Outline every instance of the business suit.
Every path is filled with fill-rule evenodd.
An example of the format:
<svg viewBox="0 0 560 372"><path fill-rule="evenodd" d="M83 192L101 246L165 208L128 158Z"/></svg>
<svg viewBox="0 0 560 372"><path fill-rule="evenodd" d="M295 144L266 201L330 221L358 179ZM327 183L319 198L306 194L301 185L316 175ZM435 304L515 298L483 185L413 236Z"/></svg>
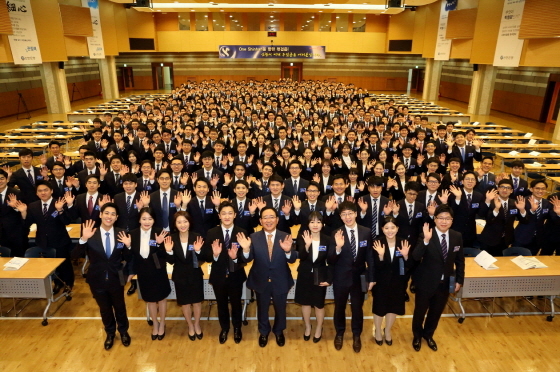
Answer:
<svg viewBox="0 0 560 372"><path fill-rule="evenodd" d="M445 234L447 249L447 258L445 259L442 251L441 240L437 228L432 228L432 236L427 245L424 242L422 233L412 254L412 258L419 263L413 275L413 280L416 286L415 306L412 324L414 338L420 338L431 339L437 327L440 318L449 296L449 289L450 277L454 275L456 283L463 284L465 272L465 267L462 238L460 233L450 229Z"/></svg>
<svg viewBox="0 0 560 372"><path fill-rule="evenodd" d="M558 256L560 253L560 217L553 211L551 216L546 222L544 226L543 232L543 236L545 243L545 245L541 251L540 255L552 255L555 251ZM558 192L553 194L549 195L549 201L554 197L559 198L560 194Z"/></svg>
<svg viewBox="0 0 560 372"><path fill-rule="evenodd" d="M297 195L301 201L307 200L306 190L309 185L309 181L306 180L300 177L297 183L298 190L294 190L294 181L292 177L288 177L284 182L283 194L291 198Z"/></svg>
<svg viewBox="0 0 560 372"><path fill-rule="evenodd" d="M76 177L78 178L79 182L79 188L78 193L83 193L87 192L86 181L86 180L90 173L90 172L91 171L86 168L79 172ZM99 167L95 166L95 171L91 174L96 175L99 181L100 176L100 172Z"/></svg>
<svg viewBox="0 0 560 372"><path fill-rule="evenodd" d="M275 320L272 330L275 335L280 335L286 327L286 305L287 295L290 289L295 284L288 263L294 263L297 258L297 251L292 251L287 254L280 246L280 241L285 239L290 235L277 229L276 228L273 242L272 255L271 260L269 256L267 238L264 230L251 234L251 245L249 253L246 258L245 253L241 256L241 261L246 263L254 261L249 274L247 282L247 287L255 291L257 295L258 325L259 333L266 336L270 333L271 329L268 312L271 298L272 296L275 313Z"/></svg>
<svg viewBox="0 0 560 372"><path fill-rule="evenodd" d="M41 169L37 167L33 167L33 173L32 177L34 181L33 180L33 184L28 177L28 173L22 168L18 169L17 171L13 172L9 179L8 186L12 188L16 186L19 188L20 192L21 201L27 204L39 200L39 199L36 193L35 186L38 181L43 180L43 176L41 174Z"/></svg>
<svg viewBox="0 0 560 372"><path fill-rule="evenodd" d="M525 196L529 196L531 195L531 191L529 189L529 185L527 181L527 180L521 178L517 178L517 186L516 188L514 177L511 175L509 178L511 179L513 184L514 188L513 192L511 196L512 198L516 198L520 195Z"/></svg>
<svg viewBox="0 0 560 372"><path fill-rule="evenodd" d="M308 227L309 223L309 216L311 213L311 208L310 204L308 200L307 200L302 202L302 204L299 213L296 213L294 208L292 208L290 215L294 225L301 225L298 234L299 237ZM317 200L314 206L314 211L321 213L322 217L324 222L326 218L326 209L324 201Z"/></svg>
<svg viewBox="0 0 560 372"><path fill-rule="evenodd" d="M212 262L212 268L209 279L209 283L213 286L218 309L218 317L222 331L229 331L230 327L230 315L228 307L228 300L231 304L231 320L234 328L241 328L242 322L242 305L241 301L243 284L247 279L244 267L245 265L241 258L243 253L237 241L237 234L242 233L246 235L246 231L236 226L232 226L228 231L230 238L230 246L225 246L225 237L221 224L211 229L207 232L203 249L206 261ZM212 243L217 239L223 248L216 259L213 254ZM229 256L227 251L236 245L239 247L236 263Z"/></svg>
<svg viewBox="0 0 560 372"><path fill-rule="evenodd" d="M117 182L117 177L113 171L109 171L105 176L103 181L101 183L101 189L112 198L117 194L123 192L122 179L123 174L119 174Z"/></svg>
<svg viewBox="0 0 560 372"><path fill-rule="evenodd" d="M482 154L480 150L477 151L474 146L465 145L462 149L456 145L452 145L451 154L448 149L448 151L446 155L448 160L451 158L458 158L460 161L460 167L459 171L462 172L466 170L469 171L473 171L474 169L473 161L475 160L479 162L482 160ZM463 151L464 153L464 159L463 156Z"/></svg>
<svg viewBox="0 0 560 372"><path fill-rule="evenodd" d="M177 302L180 306L202 302L204 299L204 290L203 273L199 263L204 262L204 256L202 248L198 254L191 248L200 235L189 231L186 251L183 247L180 238L180 233L175 233L171 235L173 243L172 255L168 253L167 260L173 267L172 277L177 295Z"/></svg>
<svg viewBox="0 0 560 372"><path fill-rule="evenodd" d="M95 223L95 227L99 227L100 223L100 211L99 200L103 198L103 194L98 193L96 198L92 198L93 209L91 213L89 212L88 205L91 195L86 193L77 195L74 204L74 208L71 208L70 212L73 219L80 218L82 222L89 220L93 220Z"/></svg>
<svg viewBox="0 0 560 372"><path fill-rule="evenodd" d="M69 258L72 245L66 226L71 222L71 215L70 211L75 208L65 208L61 214L55 209L55 199L52 199L51 203L47 205L47 213L43 215L43 208L44 202L40 200L28 204L27 213L25 224L27 232L31 225L35 223L37 227L35 242L35 246L45 249L56 249L56 258L65 258L58 270L60 279L70 287L74 286L74 272Z"/></svg>
<svg viewBox="0 0 560 372"><path fill-rule="evenodd" d="M19 201L20 199L20 191L10 187L5 188L5 197L2 197L2 202L0 205L0 246L10 248L11 250L11 255L15 257L23 257L26 249L28 248L28 231L20 214L7 204L9 194L14 194Z"/></svg>
<svg viewBox="0 0 560 372"><path fill-rule="evenodd" d="M192 223L190 230L195 232L203 236L205 236L208 230L209 230L217 225L219 221L218 214L215 206L212 201L210 196L207 195L204 200L204 210L201 209L200 204L198 197L194 196L190 201L187 206L187 211L192 218Z"/></svg>
<svg viewBox="0 0 560 372"><path fill-rule="evenodd" d="M556 214L553 210L553 204L548 200L543 198L541 201L541 209L540 213L530 211L531 207L530 203L527 199L525 209L527 213L526 215L526 219L518 224L514 231L514 239L513 246L520 247L524 247L530 249L533 255L537 255L540 249L544 247L544 226L547 219L552 219Z"/></svg>
<svg viewBox="0 0 560 372"><path fill-rule="evenodd" d="M130 208L127 208L127 204L128 196L125 192L117 194L114 198L114 202L117 206L119 211L117 220L115 226L119 227L127 232L134 230L140 226L138 209L136 205L140 198L139 192L135 192L134 196L130 198Z"/></svg>
<svg viewBox="0 0 560 372"><path fill-rule="evenodd" d="M168 201L168 215L166 220L164 210L162 207L162 196L164 192L162 189L160 189L150 194L150 201L149 205L154 211L156 216L154 224L154 227L172 229L173 216L177 212L177 208L174 201L177 192L171 188L165 191Z"/></svg>
<svg viewBox="0 0 560 372"><path fill-rule="evenodd" d="M155 192L159 189L159 185L157 181L155 179L152 184L149 179L145 180L142 175L141 177L138 177L137 181L137 185L136 192L141 193L139 192L146 191L149 193Z"/></svg>
<svg viewBox="0 0 560 372"><path fill-rule="evenodd" d="M235 197L229 201L234 205L235 218L234 222L236 226L246 231L250 234L254 233L254 229L259 223L258 211L255 211L255 215L251 217L251 213L249 209L250 199L246 198L243 204L243 208L241 212L239 210L239 202Z"/></svg>
<svg viewBox="0 0 560 372"><path fill-rule="evenodd" d="M483 175L482 180L478 180L477 184L474 189L479 192L485 196L487 191L494 189L497 187L496 178L495 174L491 173L487 173L487 179L485 180Z"/></svg>
<svg viewBox="0 0 560 372"><path fill-rule="evenodd" d="M279 220L278 224L277 229L286 233L291 234L291 228L294 224L294 221L290 217L290 215L286 216L282 210L283 205L287 201L291 202L291 198L288 197L282 194L280 198L279 197L278 210ZM263 197L263 200L266 204L266 208L274 208L274 199L271 194Z"/></svg>
<svg viewBox="0 0 560 372"><path fill-rule="evenodd" d="M397 202L399 206L399 212L396 217L397 221L397 225L399 228L397 235L400 238L409 242L411 249L415 246L423 226L429 217L426 211L425 205L420 202L416 201L413 203L412 214L412 220L409 219L409 209L405 200L404 199Z"/></svg>
<svg viewBox="0 0 560 372"><path fill-rule="evenodd" d="M377 198L377 231L373 231L373 222L372 218L373 214L373 203L371 195L362 196L362 200L367 203L368 206L365 215L362 216L361 210L358 211L358 215L357 220L358 224L365 227L369 229L372 234L372 238L375 233L375 237L382 234L381 225L382 220L385 216L383 210L383 209L390 200L382 195Z"/></svg>
<svg viewBox="0 0 560 372"><path fill-rule="evenodd" d="M328 264L334 266L333 273L333 287L335 306L333 319L337 337L343 335L346 328L346 320L345 311L348 299L350 295L352 320L351 322L352 332L354 336L360 336L363 329L363 311L364 293L362 290L361 275L366 275L366 282L375 282L375 276L373 264L372 243L370 229L359 225L356 226L358 231L356 242L358 246L355 260L353 255L347 230L345 225L332 232L328 250ZM344 235L344 244L339 255L336 251L336 244L335 235L338 230L342 230Z"/></svg>
<svg viewBox="0 0 560 372"><path fill-rule="evenodd" d="M488 205L483 201L478 214L485 219L486 223L480 235L480 240L482 244L482 248L494 256L502 256L502 251L508 247L513 242L514 232L514 221L517 219L521 223L525 223L527 219L528 210L526 210L526 215L522 217L515 204L515 200L510 198L507 202L507 211L504 211L503 207L500 208L498 214L495 216L493 211L495 206L493 201ZM503 199L499 202L503 204Z"/></svg>
<svg viewBox="0 0 560 372"><path fill-rule="evenodd" d="M294 302L304 306L313 306L320 309L324 307L326 292L327 287L318 286L314 284L314 279L315 271L324 271L326 275L325 281L332 280L332 267L327 265L328 247L330 236L321 232L319 241L317 245L317 258L313 262L313 258L315 247L313 243L307 251L302 234L299 235L296 242L299 260L298 273L295 291L295 297ZM309 231L307 225L303 230Z"/></svg>
<svg viewBox="0 0 560 372"><path fill-rule="evenodd" d="M471 202L470 206L468 205L467 198L465 191L463 190L458 205L454 195L450 195L450 198L447 204L453 209L454 215L452 229L462 234L464 247L473 247L477 239L476 224L475 218L478 218L478 213L482 205L485 204L485 197L478 192L473 190L471 198Z"/></svg>
<svg viewBox="0 0 560 372"><path fill-rule="evenodd" d="M53 176L54 177L50 177L48 181L51 185L53 190L53 194L52 195L55 200L57 200L61 197L63 197L66 192L70 191L74 194L78 193L77 192L73 187L68 188L66 185L66 177L63 177L62 182L62 187L60 187L59 180L58 180Z"/></svg>
<svg viewBox="0 0 560 372"><path fill-rule="evenodd" d="M174 157L178 155L178 152L177 145L174 141L170 141L169 143L162 141L161 146L165 153L165 157L166 159L170 153L173 157Z"/></svg>
<svg viewBox="0 0 560 372"><path fill-rule="evenodd" d="M128 331L129 325L124 298L124 284L119 277L122 273L123 262L128 262L131 256L129 250L125 248L123 243L118 242L118 233L124 230L115 227L113 230L115 244L108 258L106 252L104 245L106 231L100 227L86 243L77 245L73 252L73 257L80 257L86 254L89 258L90 262L86 281L89 285L92 293L99 307L103 324L108 335L114 335L117 329L122 336Z"/></svg>

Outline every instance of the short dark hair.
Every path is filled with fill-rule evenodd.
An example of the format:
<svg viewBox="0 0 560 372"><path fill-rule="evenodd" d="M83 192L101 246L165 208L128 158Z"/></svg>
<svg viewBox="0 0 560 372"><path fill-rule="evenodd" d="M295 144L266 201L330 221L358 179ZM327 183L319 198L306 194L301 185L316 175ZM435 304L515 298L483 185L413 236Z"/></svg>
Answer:
<svg viewBox="0 0 560 372"><path fill-rule="evenodd" d="M100 213L103 213L106 209L110 207L114 208L118 216L119 212L118 205L112 202L109 202L102 205L100 209Z"/></svg>
<svg viewBox="0 0 560 372"><path fill-rule="evenodd" d="M537 184L542 183L546 185L544 186L548 186L544 178L539 178L541 179L535 179L531 181L530 186L532 188L534 188Z"/></svg>
<svg viewBox="0 0 560 372"><path fill-rule="evenodd" d="M405 192L409 191L410 190L415 191L418 193L420 192L421 188L419 183L415 181L410 181L405 184Z"/></svg>
<svg viewBox="0 0 560 372"><path fill-rule="evenodd" d="M132 173L127 173L122 176L122 182L130 182L137 183L137 176Z"/></svg>
<svg viewBox="0 0 560 372"><path fill-rule="evenodd" d="M341 213L347 210L354 211L352 212L357 212L357 207L355 203L348 201L344 201L338 206L339 212L340 213Z"/></svg>
<svg viewBox="0 0 560 372"><path fill-rule="evenodd" d="M40 180L36 182L35 186L35 190L37 190L39 186L43 185L48 187L51 190L53 190L53 188L51 184L48 181L44 180Z"/></svg>
<svg viewBox="0 0 560 372"><path fill-rule="evenodd" d="M27 148L24 148L20 150L18 154L19 157L28 156L33 156L33 153L31 149Z"/></svg>
<svg viewBox="0 0 560 372"><path fill-rule="evenodd" d="M154 210L148 206L146 207L144 207L138 211L138 219L140 219L143 213L148 213L155 221L156 217Z"/></svg>
<svg viewBox="0 0 560 372"><path fill-rule="evenodd" d="M260 212L260 213L259 217L262 218L262 216L265 211L270 210L274 211L276 217L278 218L279 216L278 211L275 209L271 207L264 207Z"/></svg>
<svg viewBox="0 0 560 372"><path fill-rule="evenodd" d="M439 214L444 213L449 213L453 218L454 214L452 208L448 206L450 205L445 204L440 204L436 209L434 213L434 217L437 217Z"/></svg>
<svg viewBox="0 0 560 372"><path fill-rule="evenodd" d="M523 168L524 170L525 166L523 162L519 160L516 160L511 163L511 168L518 167Z"/></svg>
<svg viewBox="0 0 560 372"><path fill-rule="evenodd" d="M222 213L220 212L225 208L230 207L235 211L234 205L229 201L222 201L218 207L218 213Z"/></svg>
<svg viewBox="0 0 560 372"><path fill-rule="evenodd" d="M186 211L177 211L174 215L172 221L172 227L173 231L176 231L177 230L176 225L177 220L179 217L183 217L188 221L189 225L189 230L192 226L192 218L188 212Z"/></svg>

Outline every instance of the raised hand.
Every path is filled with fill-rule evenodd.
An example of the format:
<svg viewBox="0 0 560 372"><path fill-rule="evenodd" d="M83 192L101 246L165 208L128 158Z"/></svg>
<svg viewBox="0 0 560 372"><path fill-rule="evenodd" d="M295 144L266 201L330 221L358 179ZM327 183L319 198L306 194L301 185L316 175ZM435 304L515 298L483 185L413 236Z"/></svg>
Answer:
<svg viewBox="0 0 560 372"><path fill-rule="evenodd" d="M320 178L319 174L315 173L313 177L313 181L317 183L320 183L321 178Z"/></svg>
<svg viewBox="0 0 560 372"><path fill-rule="evenodd" d="M184 186L186 186L188 182L189 176L190 175L186 172L184 172L181 177L180 179L180 183Z"/></svg>
<svg viewBox="0 0 560 372"><path fill-rule="evenodd" d="M161 244L163 243L165 238L169 233L169 232L165 230L161 230L163 231L159 234L160 235L156 234L156 242L157 244Z"/></svg>
<svg viewBox="0 0 560 372"><path fill-rule="evenodd" d="M302 237L305 243L306 250L309 251L309 249L312 243L312 236L309 230L306 230L302 235Z"/></svg>
<svg viewBox="0 0 560 372"><path fill-rule="evenodd" d="M444 189L443 191L442 189L441 195L439 197L442 204L447 204L447 203L450 193L448 190Z"/></svg>
<svg viewBox="0 0 560 372"><path fill-rule="evenodd" d="M164 245L166 252L171 252L173 248L173 242L172 237L168 235L164 239Z"/></svg>
<svg viewBox="0 0 560 372"><path fill-rule="evenodd" d="M221 199L221 193L218 191L213 191L212 195L211 200L215 207L217 207L220 205Z"/></svg>
<svg viewBox="0 0 560 372"><path fill-rule="evenodd" d="M86 241L93 236L97 229L93 226L95 226L95 221L91 220L87 220L86 222L82 224L82 235L81 239L82 241Z"/></svg>
<svg viewBox="0 0 560 372"><path fill-rule="evenodd" d="M402 255L405 260L407 261L410 248L410 245L407 240L403 240L401 244L401 248L400 250L397 246L397 249Z"/></svg>
<svg viewBox="0 0 560 372"><path fill-rule="evenodd" d="M289 216L292 206L292 202L289 200L285 200L284 204L281 209L285 216Z"/></svg>
<svg viewBox="0 0 560 372"><path fill-rule="evenodd" d="M199 252L201 249L204 243L202 236L198 236L193 245L194 245L194 250L197 252Z"/></svg>
<svg viewBox="0 0 560 372"><path fill-rule="evenodd" d="M373 244L373 248L377 253L378 254L381 261L383 261L383 259L385 251L385 247L379 240L375 240Z"/></svg>
<svg viewBox="0 0 560 372"><path fill-rule="evenodd" d="M462 192L461 188L456 187L455 185L451 185L449 189L450 192L455 196L455 200L461 201Z"/></svg>
<svg viewBox="0 0 560 372"><path fill-rule="evenodd" d="M212 243L212 248L213 256L217 258L220 254L222 250L222 244L221 244L219 239L215 239Z"/></svg>
<svg viewBox="0 0 560 372"><path fill-rule="evenodd" d="M250 251L251 244L251 240L250 238L245 236L245 234L240 232L240 233L237 234L237 239L239 244L242 248L244 253L249 253Z"/></svg>
<svg viewBox="0 0 560 372"><path fill-rule="evenodd" d="M362 213L367 213L368 207L368 205L366 201L362 198L358 198L357 203L360 208Z"/></svg>
<svg viewBox="0 0 560 372"><path fill-rule="evenodd" d="M64 195L64 199L68 206L73 206L74 200L75 200L75 196L73 195L71 191L67 191Z"/></svg>
<svg viewBox="0 0 560 372"><path fill-rule="evenodd" d="M131 246L131 236L127 234L126 233L125 231L121 231L118 235L117 240L122 243L127 247L130 248ZM91 221L93 220L88 220Z"/></svg>
<svg viewBox="0 0 560 372"><path fill-rule="evenodd" d="M437 204L433 199L428 205L427 208L428 213L430 216L434 216L435 212L436 209L438 205Z"/></svg>
<svg viewBox="0 0 560 372"><path fill-rule="evenodd" d="M337 252L340 253L344 244L344 235L342 229L339 229L335 234L335 242L336 246L335 247Z"/></svg>
<svg viewBox="0 0 560 372"><path fill-rule="evenodd" d="M397 202L393 201L392 211L393 215L398 215L400 210L400 206Z"/></svg>
<svg viewBox="0 0 560 372"><path fill-rule="evenodd" d="M108 194L107 195L103 195L103 196L98 198L98 203L100 209L104 204L111 202L113 202Z"/></svg>
<svg viewBox="0 0 560 372"><path fill-rule="evenodd" d="M383 208L383 212L385 216L389 216L391 213L393 209L393 205L394 201L389 201Z"/></svg>
<svg viewBox="0 0 560 372"><path fill-rule="evenodd" d="M66 204L64 197L60 197L55 203L55 209L58 211L62 210L64 206L65 202Z"/></svg>
<svg viewBox="0 0 560 372"><path fill-rule="evenodd" d="M499 199L497 197L498 193L497 190L493 189L486 191L486 203L488 204L493 200Z"/></svg>
<svg viewBox="0 0 560 372"><path fill-rule="evenodd" d="M520 214L524 214L526 211L526 205L524 197L521 195L520 195L516 198L515 203L515 205L518 210L519 210ZM535 210L536 212L536 207Z"/></svg>
<svg viewBox="0 0 560 372"><path fill-rule="evenodd" d="M424 223L423 230L424 238L424 242L427 243L431 239L432 235L432 230L429 225L428 223Z"/></svg>
<svg viewBox="0 0 560 372"><path fill-rule="evenodd" d="M287 235L285 239L284 240L280 240L279 244L283 251L287 253L291 251L293 242L291 235Z"/></svg>
<svg viewBox="0 0 560 372"><path fill-rule="evenodd" d="M555 196L550 199L550 200L553 205L553 209L556 214L559 215L560 215L560 200Z"/></svg>

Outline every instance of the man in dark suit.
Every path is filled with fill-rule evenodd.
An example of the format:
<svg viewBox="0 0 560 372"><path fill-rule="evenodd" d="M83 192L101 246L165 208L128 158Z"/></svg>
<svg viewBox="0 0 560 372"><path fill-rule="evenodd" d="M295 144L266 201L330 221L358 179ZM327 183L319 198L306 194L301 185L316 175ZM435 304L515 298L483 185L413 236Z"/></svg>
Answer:
<svg viewBox="0 0 560 372"><path fill-rule="evenodd" d="M273 140L272 142L272 146L276 148L277 145L279 150L280 150L287 146L290 147L292 144L292 140L288 139L287 137L287 133L286 128L282 126L283 127L279 127L278 132L278 139ZM280 151L277 152L280 153Z"/></svg>
<svg viewBox="0 0 560 372"><path fill-rule="evenodd" d="M529 189L528 181L520 177L525 171L525 166L523 162L519 160L516 160L511 163L511 170L510 179L512 180L513 188L513 192L512 197L515 198L520 195L527 196L531 195L531 191Z"/></svg>
<svg viewBox="0 0 560 372"><path fill-rule="evenodd" d="M21 165L21 168L11 174L8 184L9 187L18 187L21 193L21 201L28 204L35 201L39 200L36 193L36 189L35 185L46 177L46 172L42 172L41 168L35 167L32 166L33 158L33 153L29 148L25 148L19 151L19 157Z"/></svg>
<svg viewBox="0 0 560 372"><path fill-rule="evenodd" d="M257 203L254 199L252 200L247 197L247 193L249 192L249 186L246 180L237 180L234 185L233 189L235 196L231 201L235 212L235 225L243 229L250 234L254 233L254 229L258 224L258 217L256 213Z"/></svg>
<svg viewBox="0 0 560 372"><path fill-rule="evenodd" d="M94 153L89 151L84 154L84 161L86 168L77 173L77 177L79 181L78 193L85 193L87 189L86 185L86 181L89 175L95 175L100 178L101 174L100 168L96 166L96 157Z"/></svg>
<svg viewBox="0 0 560 372"><path fill-rule="evenodd" d="M137 204L140 200L140 193L136 191L137 183L137 179L135 175L131 173L123 174L122 181L124 192L115 195L114 202L117 206L120 212L116 222L116 226L128 232L139 227L139 221L138 206Z"/></svg>
<svg viewBox="0 0 560 372"><path fill-rule="evenodd" d="M159 190L159 184L155 181L156 174L151 162L147 160L142 161L140 171L141 169L142 175L137 178L137 187L136 191L139 192L146 191L149 193Z"/></svg>
<svg viewBox="0 0 560 372"><path fill-rule="evenodd" d="M19 214L9 203L11 204L10 196L14 195L16 200L20 200L20 191L16 189L7 186L8 180L8 173L4 169L0 169L0 246L10 248L11 252L11 256L18 257L23 257L28 244L27 233L24 222Z"/></svg>
<svg viewBox="0 0 560 372"><path fill-rule="evenodd" d="M476 140L474 142L474 146L470 146L466 145L465 135L464 132L457 132L455 135L455 144L447 149L447 158L456 158L460 160L461 164L460 168L460 172L467 170L471 171L474 170L473 160L482 161L482 155L480 145L480 141Z"/></svg>
<svg viewBox="0 0 560 372"><path fill-rule="evenodd" d="M208 230L214 227L218 224L218 218L216 208L220 201L219 193L213 195L208 193L211 187L209 182L204 178L198 178L194 184L194 190L195 196L189 202L187 206L187 211L191 216L193 221L190 229L195 232L203 236L205 235Z"/></svg>
<svg viewBox="0 0 560 372"><path fill-rule="evenodd" d="M243 233L237 236L239 244L243 248L243 253L240 257L241 261L247 263L253 261L247 282L247 287L255 291L257 299L257 307L258 327L260 335L259 340L259 346L265 347L268 341L268 336L271 330L269 319L269 305L272 297L275 314L274 326L272 330L275 335L278 346L284 346L285 340L283 332L286 327L286 305L287 295L294 282L289 265L297 260L297 252L292 250L292 236L277 229L279 218L278 212L274 208L266 207L261 210L261 219L262 230L254 233L248 239Z"/></svg>
<svg viewBox="0 0 560 372"><path fill-rule="evenodd" d="M291 228L294 224L294 220L290 219L290 214L292 207L292 203L291 199L282 193L284 185L281 177L277 175L273 175L269 180L268 186L269 186L271 194L267 195L262 198L262 204L259 204L259 208L262 212L263 207L276 209L275 210L279 213L278 230L291 234Z"/></svg>
<svg viewBox="0 0 560 372"><path fill-rule="evenodd" d="M106 139L102 139L102 128L96 128L91 131L92 139L88 141L86 145L89 147L89 151L93 152L98 159L106 160L106 150L108 145L108 141Z"/></svg>
<svg viewBox="0 0 560 372"><path fill-rule="evenodd" d="M75 207L70 211L73 219L80 218L82 222L89 220L93 220L96 228L100 223L100 207L104 202L108 201L107 197L99 192L100 184L98 177L94 175L87 175L86 187L87 191L84 193L77 195L75 202Z"/></svg>
<svg viewBox="0 0 560 372"><path fill-rule="evenodd" d="M122 177L124 174L123 169L123 165L124 161L120 156L116 155L111 158L110 163L110 168L107 172L105 176L101 179L102 183L101 188L103 192L109 195L113 198L117 194L123 191L122 182Z"/></svg>
<svg viewBox="0 0 560 372"><path fill-rule="evenodd" d="M480 167L475 171L478 175L478 183L475 189L477 191L484 195L485 195L488 190L495 189L498 182L497 182L495 174L491 173L491 169L493 168L493 157L483 157Z"/></svg>
<svg viewBox="0 0 560 372"><path fill-rule="evenodd" d="M54 162L50 169L52 175L48 181L51 185L53 189L53 198L57 199L64 196L67 191L69 191L76 195L77 191L72 185L67 185L68 177L65 176L65 167L63 163L58 161Z"/></svg>
<svg viewBox="0 0 560 372"><path fill-rule="evenodd" d="M303 201L307 198L306 194L306 190L309 183L308 181L300 177L302 170L302 164L297 160L292 160L289 165L289 170L291 177L287 178L284 182L283 194L291 198L296 195Z"/></svg>
<svg viewBox="0 0 560 372"><path fill-rule="evenodd" d="M526 204L524 199L521 195L516 199L510 198L513 188L511 180L507 179L502 179L498 185L498 190L490 190L486 195L486 200L479 210L479 215L484 217L486 223L480 235L481 247L493 256L502 256L502 251L510 246L513 240L514 234L514 223L516 219L521 223L525 223L527 220Z"/></svg>
<svg viewBox="0 0 560 372"><path fill-rule="evenodd" d="M325 203L317 199L320 193L320 187L318 183L311 181L307 187L306 194L308 199L302 202L299 198L294 197L292 202L293 204L293 208L291 212L291 218L293 218L294 225L301 225L297 235L299 235L306 229L309 223L309 216L312 212L316 211L322 214L324 219L326 218L326 210Z"/></svg>
<svg viewBox="0 0 560 372"><path fill-rule="evenodd" d="M176 205L175 202L177 191L172 189L171 187L172 172L168 169L162 169L159 173L157 179L160 189L149 194L149 206L154 210L156 217L154 224L154 226L170 231L174 215L181 207L181 205Z"/></svg>
<svg viewBox="0 0 560 372"><path fill-rule="evenodd" d="M201 155L201 159L203 166L202 168L196 171L197 177L198 179L205 178L210 182L217 177L219 178L219 182L220 186L224 182L222 170L218 169L219 168L214 167L214 154L210 151L206 151ZM216 189L220 189L217 186Z"/></svg>
<svg viewBox="0 0 560 372"><path fill-rule="evenodd" d="M105 203L101 209L102 223L99 228L95 228L91 220L83 224L82 235L73 253L76 258L88 254L90 263L86 280L99 307L103 324L107 335L104 345L105 350L109 350L113 345L116 331L118 330L121 336L121 340L124 346L130 346L131 338L128 332L129 325L124 298L124 275L122 271L123 265L130 260L130 247L126 247L122 240L127 237L125 231L113 225L118 220L118 207L113 203ZM130 244L130 237L128 236L128 244Z"/></svg>
<svg viewBox="0 0 560 372"><path fill-rule="evenodd" d="M437 345L433 337L450 292L457 292L463 284L465 272L465 267L462 238L460 233L450 229L453 219L453 211L448 205L441 205L436 208L435 215L435 228L430 228L428 223L424 224L423 232L415 248L412 252L412 258L419 263L413 275L413 279L416 286L415 306L412 323L413 337L412 345L416 352L420 350L422 337L426 340L432 350L437 351Z"/></svg>
<svg viewBox="0 0 560 372"><path fill-rule="evenodd" d="M245 230L234 224L236 214L233 204L229 202L222 202L219 207L219 217L222 224L208 230L205 239L204 253L208 262L212 262L212 269L210 275L209 282L213 287L218 309L218 316L221 328L219 339L220 344L225 343L230 329L230 315L227 302L231 303L231 320L234 330L234 343L240 343L242 339L242 305L241 301L243 285L247 278L244 268L245 264L241 258L242 252L237 241L238 233L247 234Z"/></svg>
<svg viewBox="0 0 560 372"><path fill-rule="evenodd" d="M420 192L420 185L416 182L412 181L407 183L405 186L405 198L395 203L398 208L398 213L394 213L395 207L392 212L397 221L398 231L397 236L405 240L407 240L411 247L414 247L417 241L423 226L424 222L427 222L428 215L427 215L425 205L416 200L419 192Z"/></svg>
<svg viewBox="0 0 560 372"><path fill-rule="evenodd" d="M74 197L71 193L67 193L65 197L55 200L52 196L53 192L52 187L46 180L37 181L36 189L39 200L28 204L20 202L13 206L19 210L27 228L32 224L36 224L37 228L35 242L36 247L30 249L26 251L26 255L30 257L38 257L40 254L53 249L56 251L56 257L65 259L58 269L59 279L67 286L66 290L71 291L74 284L74 274L72 265L70 261L70 252L72 245L71 240L65 226L71 222L71 217L68 212L72 209L72 205L74 201ZM57 293L63 285L57 280L53 293ZM67 207L64 206L68 203Z"/></svg>
<svg viewBox="0 0 560 372"><path fill-rule="evenodd" d="M370 229L357 224L357 207L353 202L345 201L337 208L344 226L333 231L328 249L328 264L334 266L333 287L335 306L333 319L336 333L334 343L335 349L339 351L342 347L346 323L345 311L349 296L351 302L353 349L357 354L361 349L361 335L363 328L363 311L364 293L372 289L375 282L372 242Z"/></svg>
<svg viewBox="0 0 560 372"><path fill-rule="evenodd" d="M454 217L452 228L462 234L464 247L474 247L474 244L477 240L476 223L475 219L478 218L478 213L485 203L485 196L473 189L476 184L476 174L471 171L463 173L463 189L453 185L449 187L452 195L447 204L453 209Z"/></svg>
<svg viewBox="0 0 560 372"><path fill-rule="evenodd" d="M161 131L162 139L161 147L162 145L165 152L166 159L171 153L172 157L174 157L178 155L178 150L176 142L172 141L172 134L170 129L165 128Z"/></svg>
<svg viewBox="0 0 560 372"><path fill-rule="evenodd" d="M360 225L369 229L371 234L372 241L382 233L381 228L381 223L385 215L384 209L385 209L389 201L389 199L381 195L384 187L384 181L382 177L376 176L372 176L367 180L369 195L358 199L358 203L360 210L357 220Z"/></svg>
<svg viewBox="0 0 560 372"><path fill-rule="evenodd" d="M420 191L418 195L417 200L418 201L426 206L426 208L430 206L431 203L435 201L438 205L447 203L447 198L437 192L441 184L441 176L437 173L430 173L426 175L426 183L427 189Z"/></svg>
<svg viewBox="0 0 560 372"><path fill-rule="evenodd" d="M60 162L64 162L64 157L60 150L60 143L56 141L52 140L54 141L50 141L48 146L51 153L51 156L47 157L45 165L46 165L49 170L52 170L52 168L55 162L59 161Z"/></svg>

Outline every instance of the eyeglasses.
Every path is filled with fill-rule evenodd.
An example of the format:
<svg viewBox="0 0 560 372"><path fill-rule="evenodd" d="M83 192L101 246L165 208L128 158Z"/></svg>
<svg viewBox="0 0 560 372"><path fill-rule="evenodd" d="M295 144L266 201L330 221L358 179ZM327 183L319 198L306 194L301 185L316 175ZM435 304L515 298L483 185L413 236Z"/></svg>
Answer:
<svg viewBox="0 0 560 372"><path fill-rule="evenodd" d="M347 217L351 217L355 215L355 212L349 211L351 212L344 212L339 215L344 218Z"/></svg>
<svg viewBox="0 0 560 372"><path fill-rule="evenodd" d="M440 182L436 180L430 180L428 181L427 182L427 183L432 184L439 184Z"/></svg>
<svg viewBox="0 0 560 372"><path fill-rule="evenodd" d="M416 197L419 195L416 193L407 192L406 194L412 197Z"/></svg>
<svg viewBox="0 0 560 372"><path fill-rule="evenodd" d="M506 190L512 190L512 187L508 186L499 186L499 189Z"/></svg>
<svg viewBox="0 0 560 372"><path fill-rule="evenodd" d="M452 221L453 219L454 218L448 217L449 218L436 217L436 219L446 222Z"/></svg>

